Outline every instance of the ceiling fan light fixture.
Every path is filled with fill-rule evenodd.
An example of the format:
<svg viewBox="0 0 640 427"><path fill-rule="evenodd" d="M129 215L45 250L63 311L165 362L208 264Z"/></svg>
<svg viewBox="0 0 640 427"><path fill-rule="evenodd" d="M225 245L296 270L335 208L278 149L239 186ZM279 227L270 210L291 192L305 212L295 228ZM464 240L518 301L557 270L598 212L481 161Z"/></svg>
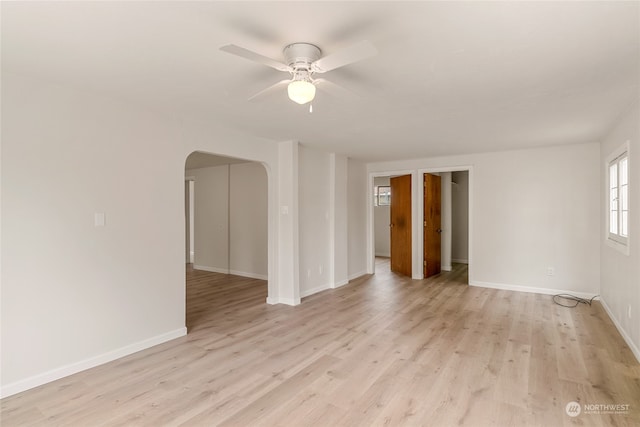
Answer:
<svg viewBox="0 0 640 427"><path fill-rule="evenodd" d="M288 95L291 100L299 104L305 104L313 100L315 96L316 91L316 87L311 82L304 80L295 80L288 84Z"/></svg>

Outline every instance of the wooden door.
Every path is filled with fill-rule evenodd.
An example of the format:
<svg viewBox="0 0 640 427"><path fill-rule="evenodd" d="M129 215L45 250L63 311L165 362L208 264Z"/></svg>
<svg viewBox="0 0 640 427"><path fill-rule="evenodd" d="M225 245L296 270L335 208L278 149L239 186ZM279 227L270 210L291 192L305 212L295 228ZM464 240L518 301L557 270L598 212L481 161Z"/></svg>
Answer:
<svg viewBox="0 0 640 427"><path fill-rule="evenodd" d="M424 174L424 275L425 278L441 273L441 177L436 175L428 174Z"/></svg>
<svg viewBox="0 0 640 427"><path fill-rule="evenodd" d="M405 175L390 178L391 193L390 214L390 258L391 271L408 276L412 276L411 227L411 175Z"/></svg>

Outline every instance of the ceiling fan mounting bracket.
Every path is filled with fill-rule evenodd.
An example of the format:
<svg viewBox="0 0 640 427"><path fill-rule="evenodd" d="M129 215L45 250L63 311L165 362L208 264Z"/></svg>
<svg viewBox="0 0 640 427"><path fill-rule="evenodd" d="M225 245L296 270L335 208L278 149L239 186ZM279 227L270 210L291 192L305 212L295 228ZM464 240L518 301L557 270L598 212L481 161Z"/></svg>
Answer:
<svg viewBox="0 0 640 427"><path fill-rule="evenodd" d="M286 46L283 50L283 54L286 60L286 64L294 70L310 70L312 63L321 58L322 52L317 46L309 43L294 43Z"/></svg>

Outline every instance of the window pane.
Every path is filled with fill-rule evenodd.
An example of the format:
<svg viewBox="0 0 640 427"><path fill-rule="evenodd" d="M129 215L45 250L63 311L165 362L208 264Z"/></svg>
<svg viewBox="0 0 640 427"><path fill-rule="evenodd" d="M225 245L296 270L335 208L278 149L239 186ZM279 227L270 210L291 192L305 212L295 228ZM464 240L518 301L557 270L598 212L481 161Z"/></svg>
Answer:
<svg viewBox="0 0 640 427"><path fill-rule="evenodd" d="M390 203L391 194L390 187L388 186L382 186L378 188L379 198L379 204L380 206L389 205Z"/></svg>
<svg viewBox="0 0 640 427"><path fill-rule="evenodd" d="M629 177L628 152L622 151L609 165L609 186L608 190L609 204L609 233L611 237L622 243L628 236L628 230L629 192L628 187Z"/></svg>
<svg viewBox="0 0 640 427"><path fill-rule="evenodd" d="M609 231L614 234L618 234L618 197L617 188L611 188L610 191L610 227Z"/></svg>
<svg viewBox="0 0 640 427"><path fill-rule="evenodd" d="M628 158L626 157L622 159L621 159L619 163L620 169L620 185L624 185L628 183Z"/></svg>
<svg viewBox="0 0 640 427"><path fill-rule="evenodd" d="M614 188L617 187L617 164L614 164L610 165L610 188Z"/></svg>

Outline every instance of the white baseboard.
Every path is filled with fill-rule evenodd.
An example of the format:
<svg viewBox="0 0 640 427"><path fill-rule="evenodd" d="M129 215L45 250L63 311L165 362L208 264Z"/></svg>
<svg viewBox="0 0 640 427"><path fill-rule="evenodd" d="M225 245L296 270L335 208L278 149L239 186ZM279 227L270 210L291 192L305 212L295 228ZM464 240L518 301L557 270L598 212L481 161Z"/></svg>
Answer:
<svg viewBox="0 0 640 427"><path fill-rule="evenodd" d="M443 265L442 267L441 265L441 270L446 271L452 271L452 266L450 265Z"/></svg>
<svg viewBox="0 0 640 427"><path fill-rule="evenodd" d="M338 288L346 285L350 282L349 281L348 279L344 279L346 280L339 281L333 284L334 285L330 287L332 288Z"/></svg>
<svg viewBox="0 0 640 427"><path fill-rule="evenodd" d="M210 272L220 273L225 274L229 274L229 270L225 268L212 267L199 265L194 265L193 268L195 270L200 270Z"/></svg>
<svg viewBox="0 0 640 427"><path fill-rule="evenodd" d="M330 287L329 285L322 285L314 288L309 289L305 290L301 290L300 294L301 298L303 298L314 294L331 288Z"/></svg>
<svg viewBox="0 0 640 427"><path fill-rule="evenodd" d="M300 298L296 299L290 298L281 298L267 297L266 302L271 305L279 304L283 304L292 306L296 306L300 304Z"/></svg>
<svg viewBox="0 0 640 427"><path fill-rule="evenodd" d="M199 265L194 265L193 268L195 270L199 270L224 274L229 274L244 277L257 279L264 280L268 279L267 275L245 272L234 270L229 270L225 268L212 267Z"/></svg>
<svg viewBox="0 0 640 427"><path fill-rule="evenodd" d="M553 289L547 288L531 287L518 285L502 284L477 281L469 281L470 286L487 288L520 292L543 294L549 295L566 294L570 294L582 298L589 299L595 296L595 293L586 293L577 291Z"/></svg>
<svg viewBox="0 0 640 427"><path fill-rule="evenodd" d="M266 280L268 279L267 275L245 272L234 270L230 270L229 273L230 274L243 277L258 279L262 280Z"/></svg>
<svg viewBox="0 0 640 427"><path fill-rule="evenodd" d="M365 270L349 275L348 278L349 281L356 279L363 276L367 274L366 270Z"/></svg>
<svg viewBox="0 0 640 427"><path fill-rule="evenodd" d="M452 259L453 264L454 263L457 263L468 264L468 259Z"/></svg>
<svg viewBox="0 0 640 427"><path fill-rule="evenodd" d="M146 349L180 337L186 335L187 331L186 326L169 332L134 343L118 349L50 370L40 374L2 386L0 390L0 398L4 398L62 378L112 361Z"/></svg>
<svg viewBox="0 0 640 427"><path fill-rule="evenodd" d="M629 347L639 363L640 363L640 350L632 340L631 338L620 324L616 317L611 310L607 304L606 301L600 298L601 303L609 317L616 327L618 331L621 335Z"/></svg>
<svg viewBox="0 0 640 427"><path fill-rule="evenodd" d="M295 299L293 298L281 298L283 297L279 298L279 302L282 304L293 306L296 306L300 304L301 303L300 298Z"/></svg>
<svg viewBox="0 0 640 427"><path fill-rule="evenodd" d="M302 291L301 292L301 298L302 298L330 289L335 289L343 286L348 284L349 280L345 279L345 280L340 281L332 285L330 284L321 285L314 288Z"/></svg>

